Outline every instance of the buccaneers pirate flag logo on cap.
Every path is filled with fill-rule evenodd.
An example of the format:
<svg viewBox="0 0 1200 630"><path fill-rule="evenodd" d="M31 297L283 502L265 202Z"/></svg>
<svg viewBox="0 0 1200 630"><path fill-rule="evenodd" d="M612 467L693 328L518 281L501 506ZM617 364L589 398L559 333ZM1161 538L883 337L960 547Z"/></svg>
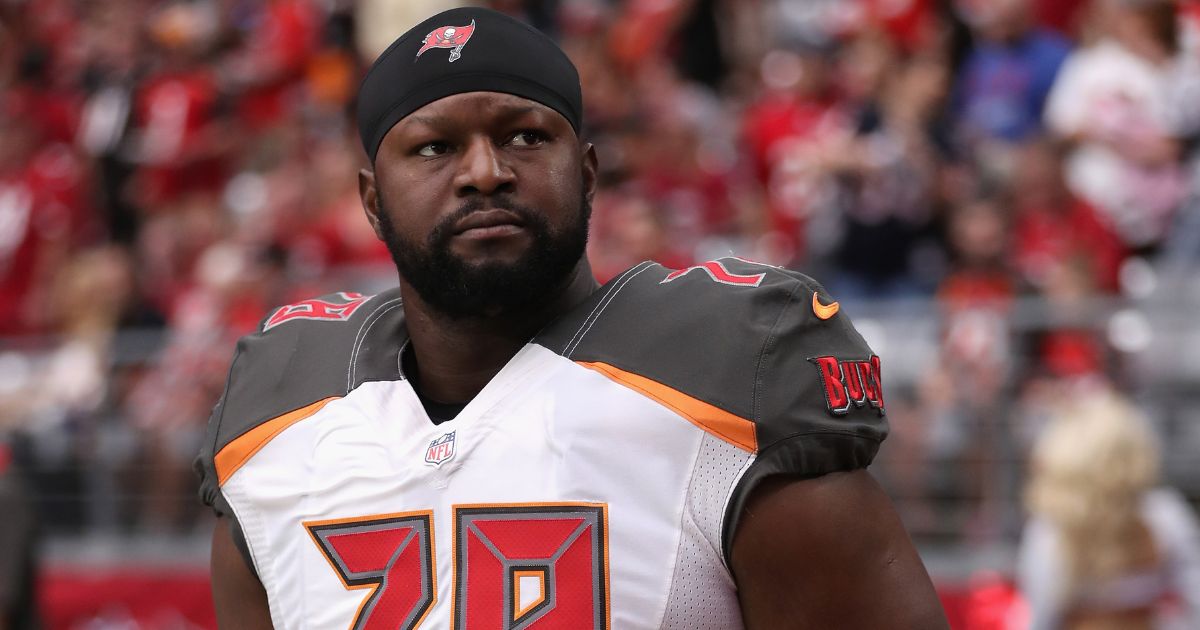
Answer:
<svg viewBox="0 0 1200 630"><path fill-rule="evenodd" d="M449 26L440 27L430 32L422 41L422 46L415 57L419 57L426 51L433 48L447 48L452 49L449 58L449 62L453 62L461 57L461 51L471 37L475 28L475 22L473 19L470 25L461 27Z"/></svg>

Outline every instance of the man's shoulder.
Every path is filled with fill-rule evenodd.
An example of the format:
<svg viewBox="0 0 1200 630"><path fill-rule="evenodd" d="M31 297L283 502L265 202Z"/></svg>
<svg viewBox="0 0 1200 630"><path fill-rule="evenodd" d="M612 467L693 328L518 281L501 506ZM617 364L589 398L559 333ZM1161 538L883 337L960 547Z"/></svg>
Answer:
<svg viewBox="0 0 1200 630"><path fill-rule="evenodd" d="M399 379L398 351L405 339L402 303L397 289L373 295L339 292L280 306L269 312L256 332L239 339L224 393L213 412L210 428L216 449L262 423L327 399L343 396L365 381Z"/></svg>
<svg viewBox="0 0 1200 630"><path fill-rule="evenodd" d="M799 325L807 329L798 341L819 344L828 338L854 333L839 306L815 279L795 271L730 256L680 269L671 269L653 262L643 262L623 272L596 291L588 300L538 334L536 342L566 357L577 360L627 354L640 348L654 350L644 358L653 365L655 356L673 360L690 353L702 354L706 361L727 360L744 353L756 342L761 346L788 324Z"/></svg>
<svg viewBox="0 0 1200 630"><path fill-rule="evenodd" d="M871 362L873 354L835 300L814 279L792 270L729 257L674 271L649 262L635 266L603 286L588 301L544 331L534 341L575 362L645 378L757 424L778 422L780 410L772 409L773 393L783 387L794 390L807 380L813 383L811 390L824 407L819 381L823 378L816 361L826 356L837 361ZM809 364L807 371L786 373L779 368L784 357L790 372L795 357Z"/></svg>

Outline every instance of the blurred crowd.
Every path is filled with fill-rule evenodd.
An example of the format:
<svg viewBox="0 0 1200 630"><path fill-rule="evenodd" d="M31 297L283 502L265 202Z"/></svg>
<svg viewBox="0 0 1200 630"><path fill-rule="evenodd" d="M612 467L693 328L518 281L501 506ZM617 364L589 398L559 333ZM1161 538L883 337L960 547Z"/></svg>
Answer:
<svg viewBox="0 0 1200 630"><path fill-rule="evenodd" d="M644 258L676 267L731 254L806 271L847 304L883 299L933 302L940 317L936 355L910 390L893 399L894 460L935 462L921 473L883 462L892 487L937 495L988 499L997 471L972 469L979 450L1025 450L1044 410L1071 391L1121 389L1121 356L1138 342L1070 324L1096 300L1137 297L1154 273L1197 247L1200 171L1200 2L1161 0L494 0L488 5L516 15L557 38L580 69L585 97L585 136L598 147L604 188L595 201L589 255L602 282ZM224 381L235 338L252 330L271 307L334 290L374 291L394 283L394 268L360 212L356 172L366 164L353 121L353 99L363 71L393 38L428 15L462 2L444 0L0 0L0 305L0 438L36 474L41 512L57 528L184 531L198 523L190 462ZM1014 338L1008 323L1026 298L1037 298L1060 324ZM1007 524L983 509L953 530L986 537ZM948 518L933 508L906 516L934 523Z"/></svg>

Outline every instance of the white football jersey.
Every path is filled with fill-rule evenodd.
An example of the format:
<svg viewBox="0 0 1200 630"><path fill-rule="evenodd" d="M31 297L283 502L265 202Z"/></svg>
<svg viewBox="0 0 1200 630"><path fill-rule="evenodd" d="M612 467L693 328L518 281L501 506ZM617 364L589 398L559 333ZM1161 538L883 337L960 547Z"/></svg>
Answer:
<svg viewBox="0 0 1200 630"><path fill-rule="evenodd" d="M397 291L371 296L343 293L280 308L264 321L261 332L242 340L199 462L204 500L239 524L253 569L265 587L276 629L741 628L736 586L726 563L740 506L757 481L774 474L809 476L866 466L886 432L878 361L817 285L801 275L730 258L674 272L648 262L629 270L526 345L452 421L434 424L399 366L406 335Z"/></svg>

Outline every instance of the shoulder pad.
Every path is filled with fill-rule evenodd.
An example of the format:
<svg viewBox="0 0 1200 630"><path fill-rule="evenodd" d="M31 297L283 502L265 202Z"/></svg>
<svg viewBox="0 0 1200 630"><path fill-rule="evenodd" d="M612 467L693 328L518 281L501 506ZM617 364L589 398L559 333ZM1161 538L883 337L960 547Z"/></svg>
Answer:
<svg viewBox="0 0 1200 630"><path fill-rule="evenodd" d="M211 414L207 433L196 467L202 479L200 492L203 500L224 514L230 510L219 495L219 485L231 472L228 462L217 463L218 455L230 443L268 421L347 393L366 381L399 379L398 352L407 339L399 291L395 289L372 296L341 292L280 307L267 314L258 331L239 340L223 394Z"/></svg>

